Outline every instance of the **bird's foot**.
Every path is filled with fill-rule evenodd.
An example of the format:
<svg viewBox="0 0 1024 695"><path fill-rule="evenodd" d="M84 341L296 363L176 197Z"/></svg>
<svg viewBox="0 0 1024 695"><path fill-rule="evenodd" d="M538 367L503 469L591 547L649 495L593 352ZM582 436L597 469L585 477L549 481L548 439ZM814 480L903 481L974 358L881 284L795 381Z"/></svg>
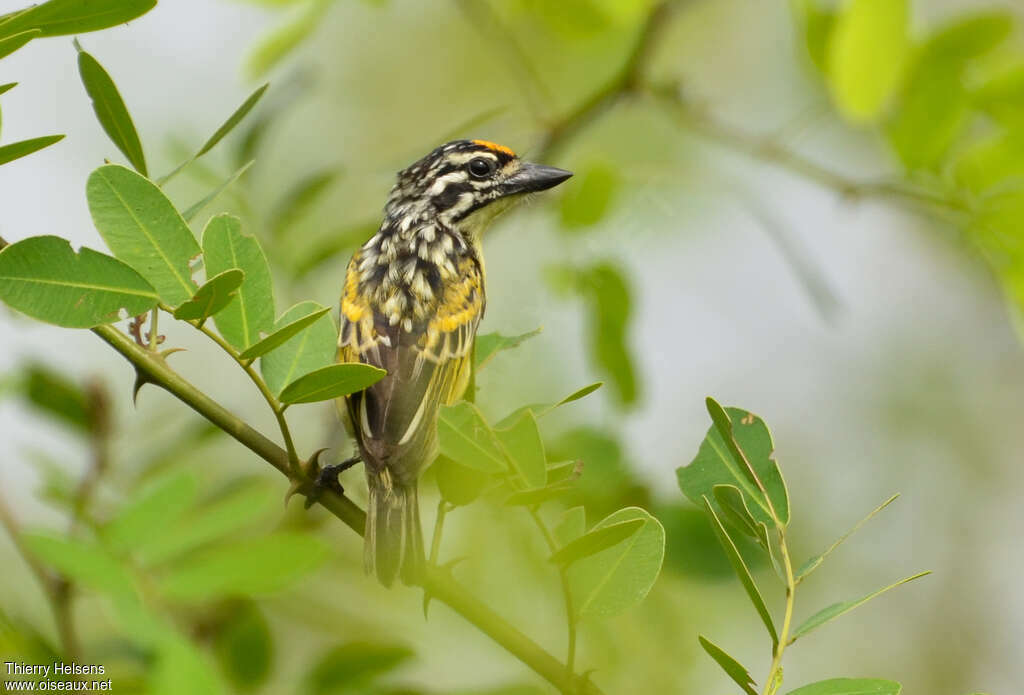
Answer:
<svg viewBox="0 0 1024 695"><path fill-rule="evenodd" d="M339 475L362 461L361 456L357 454L347 460L334 464L330 464L322 467L317 466L311 492L307 496L304 507L307 509L317 502L325 490L330 490L341 496L345 491L339 480Z"/></svg>

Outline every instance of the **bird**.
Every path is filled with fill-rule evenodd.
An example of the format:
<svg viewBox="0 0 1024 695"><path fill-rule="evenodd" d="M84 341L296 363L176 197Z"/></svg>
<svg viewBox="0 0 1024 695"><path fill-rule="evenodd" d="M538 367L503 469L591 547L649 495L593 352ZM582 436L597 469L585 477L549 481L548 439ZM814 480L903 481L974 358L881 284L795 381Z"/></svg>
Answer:
<svg viewBox="0 0 1024 695"><path fill-rule="evenodd" d="M483 234L494 218L531 194L555 187L573 175L568 170L524 161L509 148L486 140L456 140L442 145L398 173L388 196L380 229L356 251L348 263L340 301L339 361L369 364L385 370L387 375L370 387L340 399L339 408L358 449L353 459L324 468L317 480L320 485L350 465L363 461L369 493L364 540L364 566L386 587L399 577L404 584L415 584L425 562L417 494L418 478L438 454L436 423L440 407L458 401L464 394L470 381L476 332L486 306Z"/></svg>

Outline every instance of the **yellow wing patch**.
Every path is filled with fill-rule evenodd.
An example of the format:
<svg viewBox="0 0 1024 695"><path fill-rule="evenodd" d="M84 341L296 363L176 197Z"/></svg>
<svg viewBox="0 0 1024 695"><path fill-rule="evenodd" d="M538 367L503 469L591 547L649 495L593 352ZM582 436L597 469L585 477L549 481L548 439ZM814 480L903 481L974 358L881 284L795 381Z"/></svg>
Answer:
<svg viewBox="0 0 1024 695"><path fill-rule="evenodd" d="M482 278L477 263L465 258L460 265L456 279L446 285L436 310L420 340L420 347L426 358L437 362L464 357L471 350L477 327L484 310L484 295Z"/></svg>
<svg viewBox="0 0 1024 695"><path fill-rule="evenodd" d="M494 151L500 152L512 157L516 156L514 152L510 148L485 140L472 140L473 143L480 146L485 147Z"/></svg>

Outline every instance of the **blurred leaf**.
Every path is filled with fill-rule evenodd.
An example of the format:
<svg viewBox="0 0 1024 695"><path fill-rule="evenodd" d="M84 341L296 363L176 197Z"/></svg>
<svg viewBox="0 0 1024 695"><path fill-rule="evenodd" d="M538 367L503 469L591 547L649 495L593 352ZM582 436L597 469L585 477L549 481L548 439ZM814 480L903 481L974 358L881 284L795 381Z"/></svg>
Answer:
<svg viewBox="0 0 1024 695"><path fill-rule="evenodd" d="M261 332L270 331L274 321L274 298L269 266L259 242L253 237L242 233L240 219L229 215L219 215L210 219L205 228L202 238L204 261L207 274L215 275L236 267L245 273L245 278L234 299L214 318L218 331L235 349L244 350L259 341Z"/></svg>
<svg viewBox="0 0 1024 695"><path fill-rule="evenodd" d="M236 292L243 282L245 277L244 272L238 269L228 269L212 277L201 286L192 298L175 309L173 313L174 317L180 320L198 320L202 321L216 314L225 308L236 297Z"/></svg>
<svg viewBox="0 0 1024 695"><path fill-rule="evenodd" d="M329 556L330 548L317 536L278 532L273 534L234 542L184 559L169 571L158 584L161 592L168 599L183 601L204 601L227 595L249 596L273 593L290 585L319 568Z"/></svg>
<svg viewBox="0 0 1024 695"><path fill-rule="evenodd" d="M74 508L75 504L74 500L79 481L68 473L48 452L38 449L30 449L23 453L23 457L35 468L39 481L36 491L37 497L41 500L49 503L64 512L68 512Z"/></svg>
<svg viewBox="0 0 1024 695"><path fill-rule="evenodd" d="M132 268L113 258L84 247L76 255L67 240L54 236L30 237L5 247L0 253L0 298L11 307L33 318L69 328L89 328L118 320L122 308L129 315L138 315L157 305L158 298L152 286Z"/></svg>
<svg viewBox="0 0 1024 695"><path fill-rule="evenodd" d="M185 692L191 695L222 695L225 691L218 675L203 652L192 642L179 636L162 639L157 648L155 663L151 669L149 684L151 688L145 692L155 695L180 695Z"/></svg>
<svg viewBox="0 0 1024 695"><path fill-rule="evenodd" d="M373 236L380 226L380 222L375 220L353 224L331 232L322 239L309 244L307 248L299 249L300 255L291 265L292 271L297 278L302 278L320 266L324 262L333 258L343 251L359 246L367 239Z"/></svg>
<svg viewBox="0 0 1024 695"><path fill-rule="evenodd" d="M561 225L565 231L576 231L596 224L604 218L612 204L614 196L621 183L617 170L605 163L596 163L585 168L578 184L567 189L560 202Z"/></svg>
<svg viewBox="0 0 1024 695"><path fill-rule="evenodd" d="M0 165L6 164L10 162L33 153L49 146L63 139L65 135L50 135L12 143L0 147Z"/></svg>
<svg viewBox="0 0 1024 695"><path fill-rule="evenodd" d="M878 679L862 679L837 678L821 681L804 686L790 692L786 695L900 695L902 687L898 682Z"/></svg>
<svg viewBox="0 0 1024 695"><path fill-rule="evenodd" d="M755 682L752 678L748 670L726 652L700 634L698 639L701 646L719 665L728 676L748 695L757 695Z"/></svg>
<svg viewBox="0 0 1024 695"><path fill-rule="evenodd" d="M751 480L749 471L730 449L736 447L749 462L767 491L780 521L785 525L789 519L789 503L787 490L777 463L773 458L774 444L767 426L757 415L738 408L725 408L732 431L730 442L724 441L718 425L711 425L694 459L689 465L676 469L680 488L693 503L701 506L703 497L712 498L714 485L725 484L737 486L752 504L750 511L756 520L774 525L765 496ZM718 404L708 398L709 411Z"/></svg>
<svg viewBox="0 0 1024 695"><path fill-rule="evenodd" d="M483 334L476 336L474 357L477 370L482 369L499 351L516 348L526 340L539 335L542 329L539 328L529 332L515 336L504 336L498 333Z"/></svg>
<svg viewBox="0 0 1024 695"><path fill-rule="evenodd" d="M268 386L276 396L289 383L302 376L333 363L337 349L337 331L331 316L318 303L307 301L295 305L286 311L276 322L273 329L275 333L317 314L324 311L320 316L281 345L261 357L261 371Z"/></svg>
<svg viewBox="0 0 1024 695"><path fill-rule="evenodd" d="M960 16L934 32L927 40L924 49L927 53L963 63L988 53L1004 41L1013 32L1014 16L1009 11L993 10L983 10Z"/></svg>
<svg viewBox="0 0 1024 695"><path fill-rule="evenodd" d="M685 577L717 582L732 581L734 574L731 565L722 551L712 526L708 521L705 512L679 502L660 506L652 512L665 526L667 543L666 548L665 568ZM754 566L759 559L765 556L761 553L754 555L749 552L751 545L744 542L746 537L737 537L737 545L749 567Z"/></svg>
<svg viewBox="0 0 1024 695"><path fill-rule="evenodd" d="M909 13L907 0L850 0L840 6L828 47L827 56L829 85L839 111L850 121L857 123L871 122L878 117L901 82L910 52L910 42L908 32Z"/></svg>
<svg viewBox="0 0 1024 695"><path fill-rule="evenodd" d="M478 409L472 404L465 401L461 401L453 405L441 407L438 419L438 437L440 453L448 457L457 463L485 473L496 474L505 472L508 467L503 453L496 442L494 433L486 422Z"/></svg>
<svg viewBox="0 0 1024 695"><path fill-rule="evenodd" d="M265 74L312 34L333 0L305 0L297 13L290 19L272 30L260 40L247 58L246 72L252 77L257 77Z"/></svg>
<svg viewBox="0 0 1024 695"><path fill-rule="evenodd" d="M172 306L188 301L197 289L191 278L190 260L200 254L200 249L188 227L173 205L156 185L140 175L120 165L105 165L95 170L88 178L87 197L94 224L115 256L132 267L155 287L160 298Z"/></svg>
<svg viewBox="0 0 1024 695"><path fill-rule="evenodd" d="M431 467L435 472L440 493L445 500L454 506L464 506L476 500L492 480L491 476L476 469L461 465L444 455L439 455Z"/></svg>
<svg viewBox="0 0 1024 695"><path fill-rule="evenodd" d="M855 524L851 529L844 534L822 553L811 557L796 571L795 580L798 583L809 575L822 563L825 558L862 526L899 497L898 493L889 498L873 510L866 516Z"/></svg>
<svg viewBox="0 0 1024 695"><path fill-rule="evenodd" d="M832 31L835 25L836 11L830 6L822 4L820 0L793 0L792 5L801 28L804 44L812 63L817 69L822 71L826 70L827 51Z"/></svg>
<svg viewBox="0 0 1024 695"><path fill-rule="evenodd" d="M620 543L630 538L644 526L646 522L644 518L634 518L628 520L597 527L593 530L572 541L561 548L549 558L552 563L566 567L578 561L596 554Z"/></svg>
<svg viewBox="0 0 1024 695"><path fill-rule="evenodd" d="M107 548L116 553L122 553L148 544L151 538L165 528L174 526L177 521L192 505L198 492L198 481L191 473L179 472L154 482L145 490L126 501L107 524L102 527L100 534Z"/></svg>
<svg viewBox="0 0 1024 695"><path fill-rule="evenodd" d="M47 533L22 533L22 541L29 552L45 564L54 568L72 581L105 594L118 595L133 595L135 590L133 579L122 565L98 545L82 540L70 540Z"/></svg>
<svg viewBox="0 0 1024 695"><path fill-rule="evenodd" d="M233 541L237 532L267 515L278 495L271 487L263 484L248 485L217 498L209 504L195 508L179 523L158 528L144 545L137 549L138 560L145 565L155 565L177 556L194 551L205 544L219 540Z"/></svg>
<svg viewBox="0 0 1024 695"><path fill-rule="evenodd" d="M97 118L109 138L131 163L134 169L144 176L149 176L143 149L133 121L121 96L114 82L108 73L94 57L83 50L76 40L75 45L78 50L78 68L82 82L90 99Z"/></svg>
<svg viewBox="0 0 1024 695"><path fill-rule="evenodd" d="M566 510L562 515L559 521L552 530L552 534L560 546L563 547L582 536L586 530L586 514L584 506L578 506Z"/></svg>
<svg viewBox="0 0 1024 695"><path fill-rule="evenodd" d="M339 173L333 169L312 174L301 180L290 190L283 197L271 214L268 225L273 238L280 238L305 216L316 202L336 179Z"/></svg>
<svg viewBox="0 0 1024 695"><path fill-rule="evenodd" d="M812 615L799 626L795 630L789 641L791 643L812 631L889 590L911 581L930 574L929 570L908 577L855 600L833 604Z"/></svg>
<svg viewBox="0 0 1024 695"><path fill-rule="evenodd" d="M238 605L228 620L219 630L214 641L214 652L223 669L233 684L241 690L251 692L265 683L271 671L274 652L273 636L267 622L256 603L247 601Z"/></svg>
<svg viewBox="0 0 1024 695"><path fill-rule="evenodd" d="M13 53L21 48L33 39L41 35L41 30L37 29L31 29L0 39L0 59ZM2 25L0 27L0 34L4 33Z"/></svg>
<svg viewBox="0 0 1024 695"><path fill-rule="evenodd" d="M46 664L60 661L62 657L54 645L31 625L15 617L8 616L0 609L0 651L9 659L15 657L21 661L36 664Z"/></svg>
<svg viewBox="0 0 1024 695"><path fill-rule="evenodd" d="M532 412L536 418L541 418L556 409L579 400L596 391L603 386L603 382L595 382L575 391L556 403L545 403L531 404L519 407L496 424L496 428L505 428L522 416L526 412Z"/></svg>
<svg viewBox="0 0 1024 695"><path fill-rule="evenodd" d="M156 0L52 0L31 7L0 24L0 38L12 35L29 29L39 29L42 37L77 34L100 30L122 24L143 15L156 5Z"/></svg>
<svg viewBox="0 0 1024 695"><path fill-rule="evenodd" d="M195 158L201 157L214 147L242 121L245 117L256 105L269 87L269 83L265 83L254 91L231 115L203 145L196 154Z"/></svg>
<svg viewBox="0 0 1024 695"><path fill-rule="evenodd" d="M962 67L953 60L940 57L921 61L910 73L906 89L892 119L886 124L886 135L908 171L930 168L937 165L962 131L967 122L969 111L969 99L961 79Z"/></svg>
<svg viewBox="0 0 1024 695"><path fill-rule="evenodd" d="M624 459L619 442L605 431L595 427L581 427L566 432L545 447L550 460L582 460L584 473L576 482L574 496L578 493L581 501L595 518L609 514L625 506L637 506L649 504L649 495L646 488L638 478L629 462Z"/></svg>
<svg viewBox="0 0 1024 695"><path fill-rule="evenodd" d="M36 363L30 364L23 368L23 376L21 384L26 399L34 406L52 417L79 430L87 431L91 428L92 420L88 398L83 390L74 382L59 372L44 365Z"/></svg>
<svg viewBox="0 0 1024 695"><path fill-rule="evenodd" d="M336 398L360 391L384 378L386 371L364 363L340 363L321 368L300 377L290 383L281 391L280 401L287 404L319 402Z"/></svg>
<svg viewBox="0 0 1024 695"><path fill-rule="evenodd" d="M240 358L244 360L249 360L263 356L281 346L315 323L330 311L330 307L321 307L317 304L312 302L304 302L303 305L309 306L311 311L296 318L283 323L280 319L271 333L241 353ZM297 307L292 307L287 314ZM299 310L305 310L304 306Z"/></svg>
<svg viewBox="0 0 1024 695"><path fill-rule="evenodd" d="M713 528L732 565L734 570L772 639L773 647L777 645L779 638L771 616L765 604L762 596L735 544L722 524L706 496L703 501L706 510L711 520Z"/></svg>
<svg viewBox="0 0 1024 695"><path fill-rule="evenodd" d="M377 678L394 670L413 658L414 653L406 647L390 645L377 645L365 643L350 643L332 648L320 657L307 676L304 692L314 695L325 695L342 692L364 692Z"/></svg>
<svg viewBox="0 0 1024 695"><path fill-rule="evenodd" d="M963 150L955 162L954 177L958 184L976 193L981 193L998 186L1004 187L1011 186L1018 190L1024 187L1024 134L1012 133L1006 133L984 139Z"/></svg>
<svg viewBox="0 0 1024 695"><path fill-rule="evenodd" d="M535 506L564 494L573 489L571 484L560 482L543 487L516 492L510 495L505 500L503 504L507 506Z"/></svg>
<svg viewBox="0 0 1024 695"><path fill-rule="evenodd" d="M557 266L548 269L549 282L555 287L567 291L574 291L586 300L587 343L591 358L609 376L619 402L624 406L637 402L638 396L634 362L628 348L629 326L632 312L630 292L622 271L609 263L598 263L587 268L575 268L564 266Z"/></svg>
<svg viewBox="0 0 1024 695"><path fill-rule="evenodd" d="M536 420L532 412L528 411L507 428L494 430L510 461L523 482L530 488L541 488L547 483L547 469L544 449Z"/></svg>
<svg viewBox="0 0 1024 695"><path fill-rule="evenodd" d="M575 40L598 33L608 28L610 18L594 0L561 0L555 3L544 0L518 0L518 4L528 13L540 19L563 39Z"/></svg>
<svg viewBox="0 0 1024 695"><path fill-rule="evenodd" d="M972 94L973 105L989 115L1003 125L1013 131L1019 132L1024 123L1024 62L1018 62L1009 68L1001 71L985 80Z"/></svg>
<svg viewBox="0 0 1024 695"><path fill-rule="evenodd" d="M641 519L645 522L640 530L627 539L612 547L573 563L568 570L573 595L577 600L577 612L580 617L607 617L617 614L639 602L646 596L659 574L664 554L665 540L664 529L658 521L644 510L635 507L619 510L598 523L591 531L635 519Z"/></svg>
<svg viewBox="0 0 1024 695"><path fill-rule="evenodd" d="M229 187L235 183L254 164L254 160L251 160L238 169L229 177L216 188L200 200L187 209L182 215L186 221L191 222L199 212L220 195Z"/></svg>

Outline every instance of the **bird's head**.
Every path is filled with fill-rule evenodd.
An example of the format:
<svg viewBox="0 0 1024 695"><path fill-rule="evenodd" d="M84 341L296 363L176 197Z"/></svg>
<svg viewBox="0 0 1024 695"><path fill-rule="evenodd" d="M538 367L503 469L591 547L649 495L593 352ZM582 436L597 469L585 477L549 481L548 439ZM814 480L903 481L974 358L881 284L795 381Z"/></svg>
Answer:
<svg viewBox="0 0 1024 695"><path fill-rule="evenodd" d="M392 219L410 217L435 220L475 241L492 219L528 194L552 188L572 176L572 171L523 161L509 148L482 140L457 140L438 147L422 159L400 172L390 195L385 211Z"/></svg>

